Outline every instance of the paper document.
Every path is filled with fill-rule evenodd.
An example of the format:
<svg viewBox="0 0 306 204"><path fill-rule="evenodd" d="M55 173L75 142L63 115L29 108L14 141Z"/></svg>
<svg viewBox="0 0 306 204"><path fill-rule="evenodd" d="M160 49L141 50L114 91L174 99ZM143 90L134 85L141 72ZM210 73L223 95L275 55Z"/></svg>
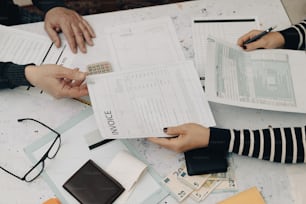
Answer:
<svg viewBox="0 0 306 204"><path fill-rule="evenodd" d="M185 59L184 55L175 30L174 26L170 17L156 18L158 19L140 21L127 24L107 27L105 28L103 33L99 33L99 39L95 39L95 46L88 48L88 53L80 57L76 57L73 63L74 67L88 67L89 64L95 64L98 62L105 61L109 62L113 72L134 69L142 69L147 66L172 63L180 61ZM84 102L91 103L88 97L82 97Z"/></svg>
<svg viewBox="0 0 306 204"><path fill-rule="evenodd" d="M0 25L0 48L1 46L0 55L0 60L3 62L13 62L17 64L26 64L33 63L37 65L46 64L61 64L65 65L69 61L66 55L64 58L64 53L67 54L66 50L70 50L66 43L61 43L63 44L61 48L57 48L48 37L43 36L25 31L19 30L9 27Z"/></svg>
<svg viewBox="0 0 306 204"><path fill-rule="evenodd" d="M208 126L215 125L214 119L204 93L192 61L186 61L167 65L163 65L148 67L132 71L126 71L107 73L87 76L89 92L94 111L95 116L101 135L105 138L140 138L156 136L157 137L164 137L163 128L169 126L175 126L184 123L193 122Z"/></svg>
<svg viewBox="0 0 306 204"><path fill-rule="evenodd" d="M248 52L243 51L240 47L211 37L208 39L209 43L208 49L210 50L209 63L206 75L206 92L209 100L216 102L244 107L293 112L306 112L306 95L304 90L306 79L306 72L305 68L306 60L306 53L302 51L268 49L264 50L259 50Z"/></svg>
<svg viewBox="0 0 306 204"><path fill-rule="evenodd" d="M111 58L110 60L115 71L122 70L141 68L141 69L145 66L161 64L166 64L180 61L185 59L183 52L179 43L177 35L174 26L170 17L164 17L155 19L137 22L111 27L105 28L106 39L111 53Z"/></svg>
<svg viewBox="0 0 306 204"><path fill-rule="evenodd" d="M215 37L226 41L231 43L236 44L239 37L253 29L258 29L259 25L258 21L256 17L236 17L230 16L225 18L223 17L209 17L211 18L196 17L192 20L192 24L193 42L195 54L195 64L198 72L202 80L206 79L205 78L205 69L207 65L207 38L210 34Z"/></svg>

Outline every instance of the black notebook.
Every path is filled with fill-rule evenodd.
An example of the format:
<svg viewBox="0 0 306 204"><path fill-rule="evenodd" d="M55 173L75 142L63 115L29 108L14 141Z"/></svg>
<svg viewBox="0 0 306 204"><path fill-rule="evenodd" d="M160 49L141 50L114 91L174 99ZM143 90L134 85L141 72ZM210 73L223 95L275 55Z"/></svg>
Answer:
<svg viewBox="0 0 306 204"><path fill-rule="evenodd" d="M120 196L124 189L120 183L118 182L106 172L95 163L91 160L89 160L75 173L63 184L64 189L65 189L82 204L108 204L112 203Z"/></svg>
<svg viewBox="0 0 306 204"><path fill-rule="evenodd" d="M228 167L228 163L227 161L226 154L224 153L220 153L219 155L213 154L209 150L208 148L199 148L197 149L191 150L184 153L185 157L187 171L188 175L198 175L212 173L226 172Z"/></svg>

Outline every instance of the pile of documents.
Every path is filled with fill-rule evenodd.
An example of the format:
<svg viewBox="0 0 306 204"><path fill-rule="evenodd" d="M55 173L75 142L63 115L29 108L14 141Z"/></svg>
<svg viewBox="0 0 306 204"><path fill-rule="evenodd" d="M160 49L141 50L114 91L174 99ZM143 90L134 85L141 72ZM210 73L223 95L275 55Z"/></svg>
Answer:
<svg viewBox="0 0 306 204"><path fill-rule="evenodd" d="M215 122L209 105L199 79L199 76L192 61L185 58L178 40L173 23L169 17L160 18L105 28L105 37L110 55L108 59L112 67L112 72L100 74L91 75L87 77L90 99L99 130L102 136L106 139L140 138L151 137L166 137L163 128L180 124L191 122L207 126L214 126Z"/></svg>

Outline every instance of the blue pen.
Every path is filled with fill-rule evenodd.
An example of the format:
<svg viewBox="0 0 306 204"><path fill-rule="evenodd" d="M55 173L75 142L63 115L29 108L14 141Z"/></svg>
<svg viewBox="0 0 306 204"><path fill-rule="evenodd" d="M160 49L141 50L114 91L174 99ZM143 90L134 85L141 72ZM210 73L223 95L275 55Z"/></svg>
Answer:
<svg viewBox="0 0 306 204"><path fill-rule="evenodd" d="M270 32L274 29L276 28L276 26L272 26L274 27L271 27L265 30L252 38L251 38L243 43L243 45L245 45L253 42L256 41L262 37Z"/></svg>

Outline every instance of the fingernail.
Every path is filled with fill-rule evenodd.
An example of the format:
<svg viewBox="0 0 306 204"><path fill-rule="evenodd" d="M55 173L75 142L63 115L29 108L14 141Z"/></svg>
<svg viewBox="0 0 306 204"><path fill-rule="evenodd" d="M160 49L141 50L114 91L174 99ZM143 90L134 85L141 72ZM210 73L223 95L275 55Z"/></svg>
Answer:
<svg viewBox="0 0 306 204"><path fill-rule="evenodd" d="M169 128L163 128L163 132L166 133L167 133L167 129Z"/></svg>

